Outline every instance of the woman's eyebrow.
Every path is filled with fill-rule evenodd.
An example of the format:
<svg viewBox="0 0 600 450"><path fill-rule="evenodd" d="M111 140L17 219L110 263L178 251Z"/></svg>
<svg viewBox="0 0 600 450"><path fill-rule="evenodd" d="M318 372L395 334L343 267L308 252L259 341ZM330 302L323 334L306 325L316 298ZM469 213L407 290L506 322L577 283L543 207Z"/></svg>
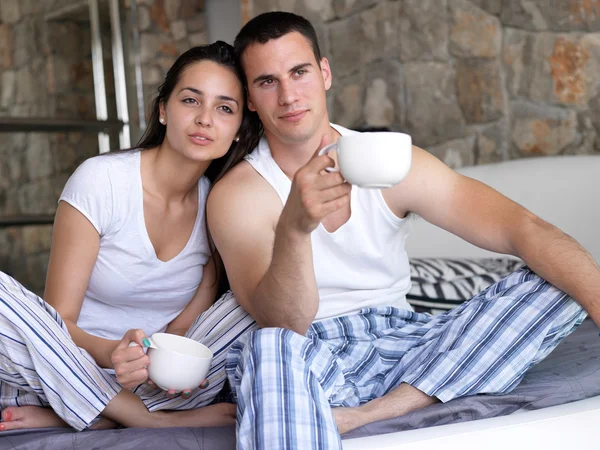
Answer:
<svg viewBox="0 0 600 450"><path fill-rule="evenodd" d="M191 87L185 87L180 90L180 92L181 92L185 90L188 90L200 96L204 96L204 92L195 88ZM239 104L237 100L231 97L224 95L219 95L216 97L220 100L233 102L237 104Z"/></svg>

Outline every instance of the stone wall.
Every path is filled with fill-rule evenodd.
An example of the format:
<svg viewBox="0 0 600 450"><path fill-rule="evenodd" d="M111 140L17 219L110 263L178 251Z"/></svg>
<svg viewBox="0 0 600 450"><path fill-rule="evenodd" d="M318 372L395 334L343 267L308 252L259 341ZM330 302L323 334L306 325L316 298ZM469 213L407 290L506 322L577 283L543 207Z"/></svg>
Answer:
<svg viewBox="0 0 600 450"><path fill-rule="evenodd" d="M293 11L311 18L319 33L323 54L329 57L334 73L334 83L328 98L332 120L349 127L384 127L412 134L415 143L427 149L453 167L529 156L599 152L600 100L597 71L600 60L600 0L241 0L245 18L263 11L277 9ZM45 14L80 0L1 0L0 5L0 116L95 117L88 28L79 20L48 23ZM64 182L81 161L98 152L96 136L84 133L3 133L0 143L0 215L33 214L53 214ZM144 101L147 106L170 65L184 49L207 42L203 0L135 0L140 37ZM51 226L0 228L0 270L8 271L33 290L42 293L51 238ZM139 120L134 107L130 111L132 122ZM106 74L108 89L112 86L110 69Z"/></svg>
<svg viewBox="0 0 600 450"><path fill-rule="evenodd" d="M46 13L68 5L68 1L43 2L32 0L3 0L0 5L0 115L7 117L53 117L86 118L94 117L93 83L91 76L90 47L90 35L88 30L75 21L49 22L45 20ZM1 133L0 150L0 216L53 214L61 189L72 170L84 159L98 151L96 137L79 133ZM0 270L10 273L39 293L43 288L51 240L51 226L0 228Z"/></svg>
<svg viewBox="0 0 600 450"><path fill-rule="evenodd" d="M144 97L147 111L158 86L162 83L167 70L181 53L194 46L207 44L207 32L204 11L204 0L136 0L138 13L137 20L140 33L140 57L142 65Z"/></svg>
<svg viewBox="0 0 600 450"><path fill-rule="evenodd" d="M334 73L334 83L328 98L332 120L348 127L384 127L412 134L415 144L427 149L453 167L524 157L599 152L600 104L598 66L600 62L600 0L254 0L253 14L279 9L295 12L310 18L318 31L323 54L329 58Z"/></svg>
<svg viewBox="0 0 600 450"><path fill-rule="evenodd" d="M1 0L0 5L0 117L30 117L95 118L89 21L86 8L60 19L48 20L47 14L81 2L77 0ZM0 216L54 214L59 196L68 177L83 160L98 153L97 135L93 133L3 133L0 142ZM136 0L140 33L140 47L145 106L148 106L167 70L180 53L192 46L206 43L203 0ZM43 291L51 241L52 226L27 226L23 227L0 228L0 270L10 273L27 287L40 295ZM105 78L108 97L109 117L116 117L111 59L110 29L106 6L99 0L105 64ZM123 0L126 24L130 18L129 0ZM130 108L131 122L139 121L136 108ZM133 57L126 63L133 78ZM110 140L114 148L119 141ZM133 143L140 137L134 133Z"/></svg>

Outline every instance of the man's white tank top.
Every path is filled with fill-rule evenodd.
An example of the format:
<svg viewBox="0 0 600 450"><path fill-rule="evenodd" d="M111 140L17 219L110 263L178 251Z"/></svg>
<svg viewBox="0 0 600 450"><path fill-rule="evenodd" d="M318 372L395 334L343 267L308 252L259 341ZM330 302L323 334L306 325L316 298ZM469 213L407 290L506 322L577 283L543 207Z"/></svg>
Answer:
<svg viewBox="0 0 600 450"><path fill-rule="evenodd" d="M355 314L364 308L390 306L412 310L405 297L411 286L408 258L405 248L405 240L412 229L411 216L404 219L398 218L388 207L379 189L363 189L353 185L351 193L351 218L333 233L328 232L321 223L311 234L314 268L320 299L316 320ZM280 168L272 157L266 138L263 137L253 152L245 158L254 168L276 191L284 206L291 189L291 181ZM331 124L342 135L358 133L333 124Z"/></svg>

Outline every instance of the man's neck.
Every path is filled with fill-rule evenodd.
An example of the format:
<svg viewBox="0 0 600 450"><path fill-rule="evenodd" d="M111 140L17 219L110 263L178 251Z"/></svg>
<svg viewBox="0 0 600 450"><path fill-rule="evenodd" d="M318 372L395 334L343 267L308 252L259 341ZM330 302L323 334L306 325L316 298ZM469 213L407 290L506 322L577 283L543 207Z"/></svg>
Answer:
<svg viewBox="0 0 600 450"><path fill-rule="evenodd" d="M283 142L275 137L265 133L272 156L284 173L291 179L292 179L297 170L306 165L319 149L336 142L340 134L327 122L310 138L301 142L293 143ZM330 155L335 159L335 154Z"/></svg>

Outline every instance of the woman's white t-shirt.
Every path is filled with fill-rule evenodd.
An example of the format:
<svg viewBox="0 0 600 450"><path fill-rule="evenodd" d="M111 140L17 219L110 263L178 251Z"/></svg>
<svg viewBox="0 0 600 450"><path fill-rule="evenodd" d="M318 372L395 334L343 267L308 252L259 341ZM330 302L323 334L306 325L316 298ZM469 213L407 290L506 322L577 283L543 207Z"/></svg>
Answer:
<svg viewBox="0 0 600 450"><path fill-rule="evenodd" d="M205 223L205 206L210 184L207 178L203 177L198 182L199 207L195 224L187 245L177 256L165 262L158 259L146 229L143 208L143 195L140 165L140 151L113 153L91 158L85 161L68 180L59 200L67 202L83 214L91 223L100 235L100 245L98 257L93 268L77 324L83 330L93 335L105 338L119 340L128 329L140 328L148 335L165 330L168 324L183 310L193 297L202 279L204 266L210 257L210 252Z"/></svg>

